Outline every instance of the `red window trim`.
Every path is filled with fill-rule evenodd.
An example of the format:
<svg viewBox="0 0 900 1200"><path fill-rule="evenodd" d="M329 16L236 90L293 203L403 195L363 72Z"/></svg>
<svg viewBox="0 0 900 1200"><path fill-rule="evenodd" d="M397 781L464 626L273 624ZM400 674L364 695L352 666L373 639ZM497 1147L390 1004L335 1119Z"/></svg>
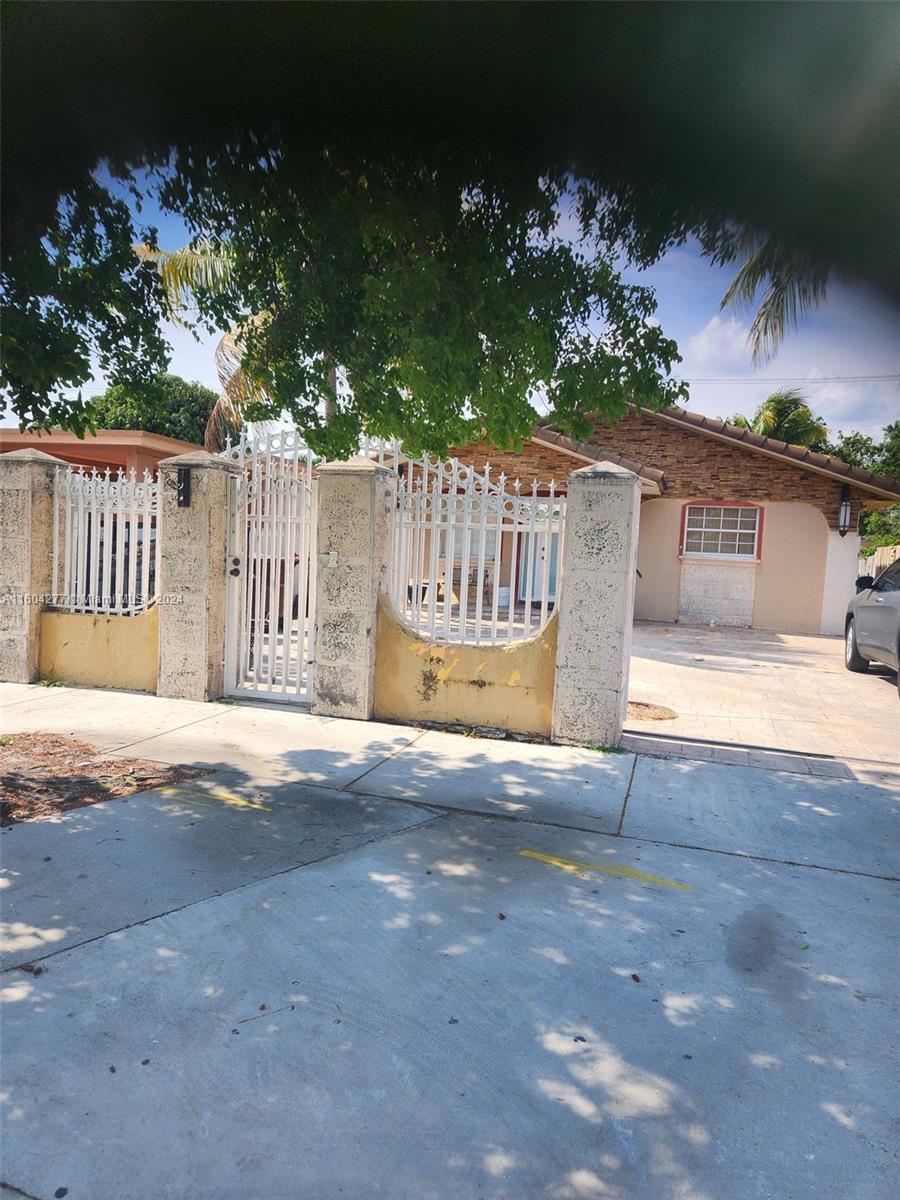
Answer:
<svg viewBox="0 0 900 1200"><path fill-rule="evenodd" d="M705 506L727 508L753 508L758 510L759 515L758 519L755 561L761 562L765 508L763 504L751 502L713 498L700 498L689 500L683 503L681 513L678 555L682 559L685 555L684 549L687 509L691 507ZM734 561L740 561L740 556L727 556Z"/></svg>

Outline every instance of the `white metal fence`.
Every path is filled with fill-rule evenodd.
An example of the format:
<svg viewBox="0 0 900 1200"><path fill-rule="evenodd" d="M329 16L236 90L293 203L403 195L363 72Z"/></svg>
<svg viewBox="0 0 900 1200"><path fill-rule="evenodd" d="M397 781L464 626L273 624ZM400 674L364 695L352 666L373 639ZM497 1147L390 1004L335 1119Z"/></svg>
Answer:
<svg viewBox="0 0 900 1200"><path fill-rule="evenodd" d="M399 611L423 636L450 642L484 644L522 640L538 633L555 610L561 577L566 496L557 495L554 481L524 489L501 474L494 480L488 465L482 473L456 460L409 459L399 441L363 438L359 452L391 470L397 478L398 494L391 527L389 591ZM254 693L304 700L310 696L314 656L315 518L313 503L316 460L296 430L258 426L246 431L222 456L244 467L233 502L229 540L230 593L227 668L230 694Z"/></svg>
<svg viewBox="0 0 900 1200"><path fill-rule="evenodd" d="M398 493L392 533L389 591L400 613L422 634L441 641L482 644L521 640L536 634L547 622L556 606L561 575L566 497L557 495L552 480L542 494L537 481L524 492L517 480L510 485L502 473L494 482L488 465L482 474L454 459L444 461L404 459L401 455L386 460L398 474Z"/></svg>
<svg viewBox="0 0 900 1200"><path fill-rule="evenodd" d="M159 510L159 483L148 470L139 478L135 471L101 472L59 468L56 475L53 517L53 606L67 611L133 615L149 608L155 598L158 556L157 525Z"/></svg>

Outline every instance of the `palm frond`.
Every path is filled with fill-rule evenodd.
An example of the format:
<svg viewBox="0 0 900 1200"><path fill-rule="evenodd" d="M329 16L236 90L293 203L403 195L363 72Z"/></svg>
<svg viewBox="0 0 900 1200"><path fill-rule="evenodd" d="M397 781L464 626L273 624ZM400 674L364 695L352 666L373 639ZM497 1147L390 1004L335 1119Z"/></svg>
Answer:
<svg viewBox="0 0 900 1200"><path fill-rule="evenodd" d="M192 294L197 291L220 292L229 284L234 268L234 259L228 247L208 240L202 240L171 252L140 245L132 247L140 261L154 265L160 275L170 316L177 318L178 313L189 305Z"/></svg>
<svg viewBox="0 0 900 1200"><path fill-rule="evenodd" d="M792 445L807 446L823 441L828 436L828 430L823 418L814 415L800 388L781 388L769 395L762 403L747 426L757 433Z"/></svg>
<svg viewBox="0 0 900 1200"><path fill-rule="evenodd" d="M789 330L796 327L800 317L821 304L827 292L828 269L810 257L787 246L777 238L754 239L749 235L744 244L746 258L719 305L722 310L744 311L753 304L761 288L762 293L750 330L748 341L751 348L753 365L759 365L770 359L777 350Z"/></svg>
<svg viewBox="0 0 900 1200"><path fill-rule="evenodd" d="M222 338L215 349L215 363L222 391L210 413L205 430L204 447L211 452L221 446L227 435L241 428L246 410L249 405L264 402L267 398L265 392L248 377L242 366L244 338L249 327L259 324L264 318L257 315L241 325L234 325Z"/></svg>

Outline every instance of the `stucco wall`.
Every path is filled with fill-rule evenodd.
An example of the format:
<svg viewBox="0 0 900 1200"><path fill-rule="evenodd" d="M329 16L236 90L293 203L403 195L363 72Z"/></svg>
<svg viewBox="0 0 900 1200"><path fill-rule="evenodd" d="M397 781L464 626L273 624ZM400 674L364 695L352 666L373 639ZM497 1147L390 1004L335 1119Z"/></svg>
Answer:
<svg viewBox="0 0 900 1200"><path fill-rule="evenodd" d="M761 561L757 564L738 564L728 578L734 582L744 605L733 624L747 624L746 605L752 604L752 627L776 631L802 633L835 632L832 610L843 612L855 577L853 564L835 566L833 587L825 586L829 542L840 542L848 564L852 556L852 534L841 540L836 533L830 534L825 517L817 507L798 501L761 503L764 513ZM712 610L700 612L694 601L699 585L711 577L691 565L700 560L678 559L678 548L682 507L687 499L663 497L644 500L641 507L638 565L641 575L637 582L635 613L636 619L673 622L677 620L723 620ZM683 569L693 574L685 583L685 601L679 618L679 596ZM736 570L750 573L737 577Z"/></svg>
<svg viewBox="0 0 900 1200"><path fill-rule="evenodd" d="M375 717L409 721L424 720L451 724L482 725L545 736L550 734L557 638L557 623L555 615L539 635L526 641L494 646L457 645L432 642L418 636L397 612L388 595L379 596L375 691Z"/></svg>
<svg viewBox="0 0 900 1200"><path fill-rule="evenodd" d="M835 531L829 529L819 631L823 634L844 635L847 605L855 594L855 580L859 572L859 562L860 536L855 533L849 533L843 538Z"/></svg>
<svg viewBox="0 0 900 1200"><path fill-rule="evenodd" d="M681 499L659 498L642 501L640 512L640 525L637 563L640 574L636 584L635 605L635 619L669 622L677 620L681 564L678 555L682 503Z"/></svg>
<svg viewBox="0 0 900 1200"><path fill-rule="evenodd" d="M753 610L753 624L755 628L784 632L819 634L829 530L823 514L811 505L799 502L773 502L765 505L761 560L757 566L756 589Z"/></svg>
<svg viewBox="0 0 900 1200"><path fill-rule="evenodd" d="M63 682L103 688L115 688L156 693L157 683L159 609L155 607L137 616L109 616L85 613L42 612L40 620L40 677L56 679Z"/></svg>

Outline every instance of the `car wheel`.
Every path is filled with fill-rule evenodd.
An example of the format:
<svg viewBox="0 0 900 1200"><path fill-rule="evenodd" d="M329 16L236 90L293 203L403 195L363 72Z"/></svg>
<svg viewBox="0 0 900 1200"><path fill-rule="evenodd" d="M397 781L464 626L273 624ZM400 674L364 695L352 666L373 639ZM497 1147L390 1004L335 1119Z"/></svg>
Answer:
<svg viewBox="0 0 900 1200"><path fill-rule="evenodd" d="M855 628L855 622L851 619L847 624L845 635L845 667L852 672L867 672L870 662L860 654L857 647Z"/></svg>

